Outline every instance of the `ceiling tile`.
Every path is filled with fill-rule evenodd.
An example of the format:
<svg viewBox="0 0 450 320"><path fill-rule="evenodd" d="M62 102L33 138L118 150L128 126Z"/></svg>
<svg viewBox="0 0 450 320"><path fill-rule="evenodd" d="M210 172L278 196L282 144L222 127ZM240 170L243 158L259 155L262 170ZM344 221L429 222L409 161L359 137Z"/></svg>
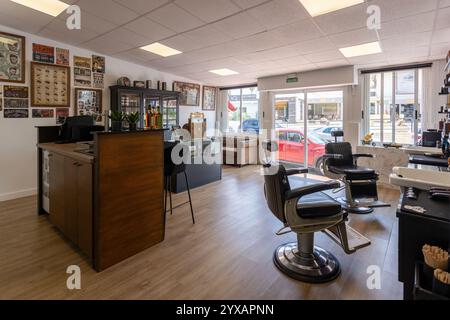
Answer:
<svg viewBox="0 0 450 320"><path fill-rule="evenodd" d="M125 51L132 49L132 45L121 42L116 39L113 33L109 33L109 34L101 36L83 43L80 46L93 51L105 54L110 55Z"/></svg>
<svg viewBox="0 0 450 320"><path fill-rule="evenodd" d="M316 39L302 42L301 42L294 44L293 47L301 54L306 54L318 52L327 51L332 49L336 49L336 47L327 37L324 37Z"/></svg>
<svg viewBox="0 0 450 320"><path fill-rule="evenodd" d="M230 17L219 21L213 24L217 29L225 33L232 38L237 39L245 37L265 31L265 27L258 22L247 13L243 12Z"/></svg>
<svg viewBox="0 0 450 320"><path fill-rule="evenodd" d="M381 19L383 22L392 20L408 16L415 15L426 12L432 11L436 9L438 4L438 0L394 0L396 1L388 0L372 0L371 3L372 4L380 6L381 12Z"/></svg>
<svg viewBox="0 0 450 320"><path fill-rule="evenodd" d="M376 32L372 30L365 28L361 28L363 29L359 29L332 35L329 36L329 38L333 44L339 48L347 47L371 42L378 41L378 38Z"/></svg>
<svg viewBox="0 0 450 320"><path fill-rule="evenodd" d="M388 22L382 23L381 28L379 31L380 38L384 39L401 35L430 31L433 30L434 21L435 17L435 12L431 12L413 16L399 19Z"/></svg>
<svg viewBox="0 0 450 320"><path fill-rule="evenodd" d="M282 45L282 41L273 34L269 32L263 32L258 34L238 40L236 41L249 49L250 52L254 52L263 50L268 49L272 49Z"/></svg>
<svg viewBox="0 0 450 320"><path fill-rule="evenodd" d="M273 62L283 67L301 66L302 65L311 64L311 61L310 61L303 56L298 55L298 56L288 58L273 60Z"/></svg>
<svg viewBox="0 0 450 320"><path fill-rule="evenodd" d="M208 25L186 33L184 35L189 38L205 47L210 46L228 41L232 40L232 38L210 25Z"/></svg>
<svg viewBox="0 0 450 320"><path fill-rule="evenodd" d="M0 12L0 20L1 24L6 26L27 32L33 33L37 33L45 27L48 23L36 22L32 20L23 20L18 18L14 16L7 15L2 12Z"/></svg>
<svg viewBox="0 0 450 320"><path fill-rule="evenodd" d="M142 36L125 28L118 28L104 35L123 43L128 44L134 47L140 47L148 44L149 41L148 38Z"/></svg>
<svg viewBox="0 0 450 320"><path fill-rule="evenodd" d="M90 13L103 19L111 22L118 25L121 25L130 21L138 17L137 13L111 0L94 0L96 1L88 0L80 0L77 4L81 9Z"/></svg>
<svg viewBox="0 0 450 320"><path fill-rule="evenodd" d="M202 47L202 43L200 43L190 38L189 38L182 34L180 34L173 37L171 37L160 42L164 43L163 44L180 51L184 52L188 52Z"/></svg>
<svg viewBox="0 0 450 320"><path fill-rule="evenodd" d="M236 13L242 10L235 4L230 0L176 0L175 3L197 17L206 22L212 22L218 20Z"/></svg>
<svg viewBox="0 0 450 320"><path fill-rule="evenodd" d="M268 1L269 0L233 0L233 2L241 8L243 9L247 9L251 7L253 7Z"/></svg>
<svg viewBox="0 0 450 320"><path fill-rule="evenodd" d="M18 19L20 21L26 22L25 24L27 28L31 31L38 31L52 21L54 17L32 9L26 7L8 0L0 0L0 12L1 14L9 17L9 19L14 18ZM1 19L0 24L6 24L6 20ZM61 13L62 16L66 13Z"/></svg>
<svg viewBox="0 0 450 320"><path fill-rule="evenodd" d="M381 62L385 62L387 61L387 57L388 55L384 53L379 53L377 54L373 54L348 58L346 59L352 64L357 65L370 63Z"/></svg>
<svg viewBox="0 0 450 320"><path fill-rule="evenodd" d="M435 27L437 30L450 27L450 7L449 7L442 9L438 10L436 18Z"/></svg>
<svg viewBox="0 0 450 320"><path fill-rule="evenodd" d="M161 58L160 56L144 50L138 48L127 51L123 52L122 52L116 56L126 56L132 59L139 59L139 60L148 62L149 61Z"/></svg>
<svg viewBox="0 0 450 320"><path fill-rule="evenodd" d="M106 33L106 32L110 31L118 26L117 24L112 23L108 21L91 14L88 12L82 9L81 14L81 29L86 28L98 34ZM66 22L66 16L62 15L61 15L57 18L62 21Z"/></svg>
<svg viewBox="0 0 450 320"><path fill-rule="evenodd" d="M432 45L430 49L430 57L431 59L435 58L437 59L441 59L446 56L449 50L449 44L435 44L437 45Z"/></svg>
<svg viewBox="0 0 450 320"><path fill-rule="evenodd" d="M160 8L150 13L146 17L151 19L168 28L177 32L183 32L201 26L205 24L203 21L191 14L185 10L171 3Z"/></svg>
<svg viewBox="0 0 450 320"><path fill-rule="evenodd" d="M335 60L340 60L344 58L344 56L337 50L329 50L331 51L326 51L317 53L309 54L305 55L305 58L314 63L319 62L323 62Z"/></svg>
<svg viewBox="0 0 450 320"><path fill-rule="evenodd" d="M392 38L381 40L381 44L383 51L392 51L396 50L401 47L411 47L429 45L432 32L425 32L423 33L419 33L410 35L394 37Z"/></svg>
<svg viewBox="0 0 450 320"><path fill-rule="evenodd" d="M171 1L172 0L116 0L114 1L128 8L141 15L143 14L151 11Z"/></svg>
<svg viewBox="0 0 450 320"><path fill-rule="evenodd" d="M368 16L366 12L368 4L364 3L359 5L354 6L337 11L315 17L314 20L325 34L329 34L340 33L342 32L365 27Z"/></svg>
<svg viewBox="0 0 450 320"><path fill-rule="evenodd" d="M317 67L321 68L321 69L337 67L341 66L345 66L351 64L345 59L339 59L337 60L330 61L324 62L318 62L316 63Z"/></svg>
<svg viewBox="0 0 450 320"><path fill-rule="evenodd" d="M249 10L248 13L257 20L257 21L268 29L272 29L286 24L292 23L298 20L302 19L309 18L309 16L306 12L303 7L298 0L274 0L265 4Z"/></svg>
<svg viewBox="0 0 450 320"><path fill-rule="evenodd" d="M450 5L450 0L440 0L439 4L439 8L449 7Z"/></svg>
<svg viewBox="0 0 450 320"><path fill-rule="evenodd" d="M94 38L98 36L98 33L86 28L78 30L71 30L67 29L64 21L57 19L55 19L50 23L42 30L37 34L40 36L48 38L65 43L75 45L85 42Z"/></svg>
<svg viewBox="0 0 450 320"><path fill-rule="evenodd" d="M125 25L124 28L134 32L137 34L143 36L150 41L148 42L155 41L169 37L175 34L175 32L159 24L144 17L135 20Z"/></svg>
<svg viewBox="0 0 450 320"><path fill-rule="evenodd" d="M305 19L286 25L282 26L273 30L269 31L271 33L277 38L280 43L287 44L292 44L298 42L319 38L323 36L319 29L316 27L310 19Z"/></svg>
<svg viewBox="0 0 450 320"><path fill-rule="evenodd" d="M433 44L442 43L449 43L450 41L450 28L447 28L443 29L437 30L433 32L432 41Z"/></svg>

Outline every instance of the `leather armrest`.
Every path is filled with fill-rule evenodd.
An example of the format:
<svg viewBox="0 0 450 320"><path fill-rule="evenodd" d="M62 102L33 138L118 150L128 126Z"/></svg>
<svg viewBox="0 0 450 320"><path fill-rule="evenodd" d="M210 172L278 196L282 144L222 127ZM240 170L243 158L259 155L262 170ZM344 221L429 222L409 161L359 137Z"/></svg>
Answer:
<svg viewBox="0 0 450 320"><path fill-rule="evenodd" d="M295 168L291 169L287 169L286 171L286 175L289 176L297 174L304 174L309 172L310 171L306 168Z"/></svg>
<svg viewBox="0 0 450 320"><path fill-rule="evenodd" d="M296 198L300 198L306 195L314 193L332 189L336 189L340 187L340 183L337 181L329 181L331 182L327 182L315 184L303 187L298 188L291 190L286 193L286 200L290 200Z"/></svg>
<svg viewBox="0 0 450 320"><path fill-rule="evenodd" d="M358 158L362 157L369 158L375 158L375 155L371 154L353 154L353 158Z"/></svg>
<svg viewBox="0 0 450 320"><path fill-rule="evenodd" d="M322 157L325 159L343 159L343 155L339 154L324 154Z"/></svg>

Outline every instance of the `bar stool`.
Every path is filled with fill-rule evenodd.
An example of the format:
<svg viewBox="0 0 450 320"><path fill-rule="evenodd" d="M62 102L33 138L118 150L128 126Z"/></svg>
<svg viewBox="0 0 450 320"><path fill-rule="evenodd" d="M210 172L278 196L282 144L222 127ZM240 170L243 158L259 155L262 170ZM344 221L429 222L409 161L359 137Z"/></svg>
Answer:
<svg viewBox="0 0 450 320"><path fill-rule="evenodd" d="M164 149L164 170L165 184L164 205L164 209L165 215L167 212L167 194L169 195L170 203L170 211L172 216L173 210L186 204L189 203L191 212L192 220L193 224L195 224L195 220L194 215L191 197L189 184L186 172L186 165L183 161L181 164L176 164L172 162L171 156L173 148L177 145L178 142L165 142ZM174 207L173 208L172 201L171 191L172 189L172 179L177 177L177 174L184 174L188 195L189 201L187 201ZM183 148L180 152L180 157L183 158Z"/></svg>

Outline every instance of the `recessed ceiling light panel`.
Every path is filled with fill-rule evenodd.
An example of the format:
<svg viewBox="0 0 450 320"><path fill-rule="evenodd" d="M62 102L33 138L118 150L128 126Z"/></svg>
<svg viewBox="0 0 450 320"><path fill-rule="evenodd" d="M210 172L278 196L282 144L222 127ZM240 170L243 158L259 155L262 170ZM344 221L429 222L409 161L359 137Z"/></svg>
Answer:
<svg viewBox="0 0 450 320"><path fill-rule="evenodd" d="M164 57L167 57L183 53L180 51L164 45L160 43L156 42L149 45L141 47L141 49L145 50Z"/></svg>
<svg viewBox="0 0 450 320"><path fill-rule="evenodd" d="M221 69L210 70L209 72L222 76L227 76L234 75L238 74L238 72L225 68Z"/></svg>
<svg viewBox="0 0 450 320"><path fill-rule="evenodd" d="M299 0L311 16L314 17L339 10L356 5L364 2L364 0Z"/></svg>
<svg viewBox="0 0 450 320"><path fill-rule="evenodd" d="M16 3L30 8L44 13L55 17L57 16L69 7L70 5L58 0L9 0Z"/></svg>
<svg viewBox="0 0 450 320"><path fill-rule="evenodd" d="M377 40L376 42L367 43L363 44L339 49L343 55L347 58L366 55L372 54L381 53L382 51L380 44Z"/></svg>

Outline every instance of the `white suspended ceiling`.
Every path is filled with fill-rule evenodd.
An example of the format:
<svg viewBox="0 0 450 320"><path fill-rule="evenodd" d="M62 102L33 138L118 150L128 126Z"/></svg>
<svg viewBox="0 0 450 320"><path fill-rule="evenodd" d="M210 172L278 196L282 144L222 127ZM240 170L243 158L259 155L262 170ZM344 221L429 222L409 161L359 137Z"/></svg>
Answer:
<svg viewBox="0 0 450 320"><path fill-rule="evenodd" d="M362 68L426 61L444 58L450 48L450 0L367 0L361 4L312 18L298 0L62 0L67 3L80 5L82 12L82 30L72 31L65 28L66 12L55 18L7 0L0 0L0 24L69 44L81 47L170 73L219 86L251 83L264 76L349 65L355 65ZM374 41L380 41L383 53L347 58L338 49ZM373 4L380 6L382 24L379 33L366 29L367 7ZM154 42L159 42L184 53L164 58L138 48ZM233 70L240 74L224 77L208 71L225 68Z"/></svg>

